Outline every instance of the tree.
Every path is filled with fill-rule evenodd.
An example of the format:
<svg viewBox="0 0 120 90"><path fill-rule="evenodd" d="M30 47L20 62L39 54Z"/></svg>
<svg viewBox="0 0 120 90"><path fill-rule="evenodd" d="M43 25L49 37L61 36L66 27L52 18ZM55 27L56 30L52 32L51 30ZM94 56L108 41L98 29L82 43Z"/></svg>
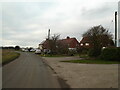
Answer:
<svg viewBox="0 0 120 90"><path fill-rule="evenodd" d="M64 54L68 53L68 46L61 41L60 38L60 34L55 34L48 40L49 42L49 46L52 54Z"/></svg>
<svg viewBox="0 0 120 90"><path fill-rule="evenodd" d="M20 46L15 46L15 50L19 50L20 48Z"/></svg>
<svg viewBox="0 0 120 90"><path fill-rule="evenodd" d="M29 48L28 49L29 53L31 49L34 49L31 47Z"/></svg>
<svg viewBox="0 0 120 90"><path fill-rule="evenodd" d="M57 43L57 50L58 54L68 54L69 52L68 45L61 40L60 39Z"/></svg>
<svg viewBox="0 0 120 90"><path fill-rule="evenodd" d="M48 40L50 49L52 54L56 54L57 52L57 45L60 35L59 34L55 34Z"/></svg>
<svg viewBox="0 0 120 90"><path fill-rule="evenodd" d="M111 45L111 41L113 45L112 34L109 32L107 32L109 31L102 26L100 25L97 26L95 26L91 28L86 32L83 34L83 37L89 37L90 40L92 44L92 49L90 50L90 54L88 55L93 56L99 56L101 52L102 47L106 47Z"/></svg>

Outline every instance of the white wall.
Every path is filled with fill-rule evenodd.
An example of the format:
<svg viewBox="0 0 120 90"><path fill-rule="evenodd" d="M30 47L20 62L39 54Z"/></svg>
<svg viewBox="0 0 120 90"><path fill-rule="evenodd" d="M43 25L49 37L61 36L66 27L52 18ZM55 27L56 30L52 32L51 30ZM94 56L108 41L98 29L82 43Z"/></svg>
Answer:
<svg viewBox="0 0 120 90"><path fill-rule="evenodd" d="M120 0L118 3L118 47L120 47Z"/></svg>

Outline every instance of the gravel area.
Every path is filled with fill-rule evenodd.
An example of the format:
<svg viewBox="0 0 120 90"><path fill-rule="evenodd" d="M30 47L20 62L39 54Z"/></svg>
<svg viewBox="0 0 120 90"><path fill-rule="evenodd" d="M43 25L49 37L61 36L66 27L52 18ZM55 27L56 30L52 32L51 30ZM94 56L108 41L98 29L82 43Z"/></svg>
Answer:
<svg viewBox="0 0 120 90"><path fill-rule="evenodd" d="M77 60L81 58L78 57L43 57L44 61L51 67L52 67L59 77L63 78L66 82L71 88L118 88L118 64L87 64L73 63L69 63L61 62L59 61L66 60Z"/></svg>

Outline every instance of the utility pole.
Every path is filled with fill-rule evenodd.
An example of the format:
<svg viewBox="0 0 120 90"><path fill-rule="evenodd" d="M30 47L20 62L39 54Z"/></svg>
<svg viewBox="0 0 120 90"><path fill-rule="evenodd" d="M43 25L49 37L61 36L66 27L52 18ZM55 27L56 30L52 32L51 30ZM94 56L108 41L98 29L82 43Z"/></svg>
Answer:
<svg viewBox="0 0 120 90"><path fill-rule="evenodd" d="M117 10L115 13L115 45L117 48Z"/></svg>

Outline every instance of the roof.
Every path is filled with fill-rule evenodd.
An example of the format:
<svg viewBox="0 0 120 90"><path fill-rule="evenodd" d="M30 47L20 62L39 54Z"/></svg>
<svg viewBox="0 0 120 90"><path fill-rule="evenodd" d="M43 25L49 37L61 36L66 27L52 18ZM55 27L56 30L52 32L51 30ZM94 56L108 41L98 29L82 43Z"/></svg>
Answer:
<svg viewBox="0 0 120 90"><path fill-rule="evenodd" d="M57 41L63 44L69 45L69 48L75 48L77 43L79 46L79 43L76 38L72 38L68 37L66 39L62 39ZM49 43L48 40L46 40L41 43L44 47L49 47Z"/></svg>
<svg viewBox="0 0 120 90"><path fill-rule="evenodd" d="M75 48L79 46L79 43L76 38L72 38L68 37L65 39L60 40L61 43L64 44L68 45L69 48Z"/></svg>
<svg viewBox="0 0 120 90"><path fill-rule="evenodd" d="M40 45L44 44L46 40L45 40L41 42Z"/></svg>
<svg viewBox="0 0 120 90"><path fill-rule="evenodd" d="M74 41L75 41L79 42L75 39L77 38L68 38L60 40L64 43L70 44L71 43Z"/></svg>
<svg viewBox="0 0 120 90"><path fill-rule="evenodd" d="M82 43L86 43L86 42L90 43L91 42L90 37L83 37L81 41L79 42Z"/></svg>

